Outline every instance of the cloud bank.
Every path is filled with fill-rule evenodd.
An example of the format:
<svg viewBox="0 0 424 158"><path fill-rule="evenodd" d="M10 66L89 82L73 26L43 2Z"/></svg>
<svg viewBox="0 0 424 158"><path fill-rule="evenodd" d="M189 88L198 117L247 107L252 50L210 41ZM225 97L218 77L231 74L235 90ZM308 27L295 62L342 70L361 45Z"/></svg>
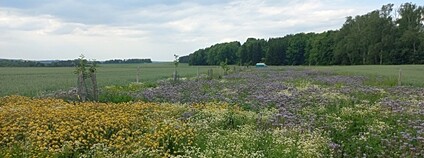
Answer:
<svg viewBox="0 0 424 158"><path fill-rule="evenodd" d="M208 1L152 0L143 1L131 0L113 0L105 2L98 0L85 1L81 0L66 0L62 1L44 0L25 1L21 0L6 0L0 2L0 58L38 59L73 59L84 53L88 58L100 60L116 58L151 58L157 61L172 60L174 54L186 55L200 48L206 47L219 42L239 41L243 42L249 37L263 38L276 37L302 32L320 32L341 27L347 16L363 14L376 9L389 2L352 2L340 0L331 1L321 0L285 0L281 1L265 0L238 0L232 1L226 0Z"/></svg>

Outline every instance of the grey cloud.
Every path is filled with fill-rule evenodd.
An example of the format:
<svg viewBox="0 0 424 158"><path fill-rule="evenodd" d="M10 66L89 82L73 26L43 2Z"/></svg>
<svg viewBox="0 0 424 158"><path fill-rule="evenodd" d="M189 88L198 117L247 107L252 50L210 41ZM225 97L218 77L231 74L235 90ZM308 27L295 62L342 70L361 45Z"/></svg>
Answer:
<svg viewBox="0 0 424 158"><path fill-rule="evenodd" d="M304 1L296 0L266 0L206 1L183 0L161 1L111 0L106 2L98 0L82 1L73 0L55 1L50 0L32 1L27 4L12 3L7 1L0 1L0 28L0 33L9 32L8 38L15 37L15 41L3 43L0 53L13 51L20 55L31 54L27 56L46 56L42 58L51 58L56 57L45 52L62 51L64 57L77 56L83 51L87 51L87 56L99 59L109 58L142 56L151 57L155 60L172 60L173 53L182 54L187 54L199 49L220 42L237 40L243 42L249 37L264 38L279 37L292 33L314 31L320 32L330 29L339 29L343 23L345 16L360 14L379 8L381 6L352 6L340 5L344 0L333 1L309 0ZM20 25L16 25L16 19L23 19ZM0 35L0 41L6 40L5 36ZM1 21L2 17L5 19L9 18L9 22ZM4 12L9 12L9 14L2 16ZM35 43L31 41L39 41Z"/></svg>
<svg viewBox="0 0 424 158"><path fill-rule="evenodd" d="M90 24L97 24L120 25L130 24L134 21L143 21L144 16L138 17L130 14L147 8L161 6L176 9L183 4L187 3L207 6L225 3L228 1L222 0L213 1L205 0L141 0L110 0L106 1L100 0L65 0L61 1L53 0L35 0L29 1L17 0L13 1L9 0L0 1L0 6L4 7L15 8L24 10L27 14L36 15L42 15L44 14L53 15L65 21L70 22ZM166 13L178 14L178 10L173 10ZM161 14L159 10L155 10L154 14ZM151 21L156 19L147 19Z"/></svg>

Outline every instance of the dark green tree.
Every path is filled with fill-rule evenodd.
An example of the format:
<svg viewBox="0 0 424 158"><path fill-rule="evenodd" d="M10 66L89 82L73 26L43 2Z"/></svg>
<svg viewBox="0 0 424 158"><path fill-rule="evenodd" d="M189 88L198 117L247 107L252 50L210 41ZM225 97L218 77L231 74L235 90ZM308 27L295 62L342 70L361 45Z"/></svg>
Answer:
<svg viewBox="0 0 424 158"><path fill-rule="evenodd" d="M249 38L240 46L239 42L217 44L210 47L194 52L189 58L189 63L193 65L199 65L204 64L213 65L217 65L227 59L229 64L237 63L241 65L251 65L260 62L264 62L269 65L348 65L371 64L417 64L424 63L424 28L423 24L424 16L424 7L410 3L406 3L401 5L395 14L393 12L393 4L383 5L381 9L372 11L367 14L347 17L345 22L339 30L332 31L328 31L321 33L300 33L287 35L279 38L272 38L267 41L261 39ZM394 19L393 15L399 15L399 18Z"/></svg>
<svg viewBox="0 0 424 158"><path fill-rule="evenodd" d="M284 39L285 38L270 38L268 42L268 48L265 57L266 61L264 62L268 65L280 65L284 64L286 49L287 49L287 45Z"/></svg>
<svg viewBox="0 0 424 158"><path fill-rule="evenodd" d="M239 52L238 52L241 64L242 65L250 65L255 64L261 62L262 58L266 57L265 56L265 51L267 47L267 42L263 39L248 38L246 42L240 47Z"/></svg>
<svg viewBox="0 0 424 158"><path fill-rule="evenodd" d="M423 33L423 22L422 24L424 11L422 6L417 6L411 3L405 3L401 5L398 11L400 18L395 21L398 26L398 33L399 39L397 43L398 51L396 64L418 64L422 57L422 53L418 51L421 44L420 38Z"/></svg>

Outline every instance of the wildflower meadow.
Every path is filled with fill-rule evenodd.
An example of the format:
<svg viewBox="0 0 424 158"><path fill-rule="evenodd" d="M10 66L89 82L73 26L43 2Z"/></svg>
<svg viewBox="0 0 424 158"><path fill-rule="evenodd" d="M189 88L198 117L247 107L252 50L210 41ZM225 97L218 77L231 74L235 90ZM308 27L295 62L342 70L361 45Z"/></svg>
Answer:
<svg viewBox="0 0 424 158"><path fill-rule="evenodd" d="M99 101L78 102L69 98L63 98L50 95L36 97L8 96L0 98L0 157L244 157L403 157L424 157L424 89L419 87L393 86L395 81L389 79L364 76L351 76L337 74L329 71L319 71L296 68L279 68L249 69L234 72L216 79L198 77L182 79L177 82L170 80L163 80L153 83L135 83L124 86L108 86L102 88Z"/></svg>

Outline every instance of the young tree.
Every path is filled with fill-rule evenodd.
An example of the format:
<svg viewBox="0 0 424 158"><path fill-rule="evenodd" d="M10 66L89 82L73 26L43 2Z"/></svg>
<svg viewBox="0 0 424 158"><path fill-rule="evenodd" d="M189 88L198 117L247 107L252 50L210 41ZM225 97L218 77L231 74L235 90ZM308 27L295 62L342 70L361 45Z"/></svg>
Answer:
<svg viewBox="0 0 424 158"><path fill-rule="evenodd" d="M230 70L230 68L227 63L228 63L228 61L226 58L225 62L221 62L220 65L224 72L224 75L227 75L229 70Z"/></svg>
<svg viewBox="0 0 424 158"><path fill-rule="evenodd" d="M78 64L77 65L76 70L74 73L78 75L77 86L77 90L78 96L81 102L82 101L86 101L87 93L87 91L85 81L87 77L86 69L87 65L87 60L86 60L84 55L82 54L81 54L78 60Z"/></svg>
<svg viewBox="0 0 424 158"><path fill-rule="evenodd" d="M178 68L179 62L179 58L177 57L180 57L176 54L174 54L174 59L175 57L174 62L175 69L174 70L173 80L175 83L178 79L177 66Z"/></svg>
<svg viewBox="0 0 424 158"><path fill-rule="evenodd" d="M87 86L86 80L91 77L92 86L91 90L91 94L92 100L97 100L98 98L98 91L96 77L96 63L95 61L91 62L88 62L85 58L85 56L81 54L78 60L76 61L78 61L76 69L74 73L78 75L77 86L77 91L80 101L85 101L89 99L89 89Z"/></svg>
<svg viewBox="0 0 424 158"><path fill-rule="evenodd" d="M89 77L91 78L92 84L92 94L93 100L97 101L98 99L98 93L99 93L98 91L96 75L97 69L96 70L97 65L95 60L93 60L91 65L89 69Z"/></svg>

